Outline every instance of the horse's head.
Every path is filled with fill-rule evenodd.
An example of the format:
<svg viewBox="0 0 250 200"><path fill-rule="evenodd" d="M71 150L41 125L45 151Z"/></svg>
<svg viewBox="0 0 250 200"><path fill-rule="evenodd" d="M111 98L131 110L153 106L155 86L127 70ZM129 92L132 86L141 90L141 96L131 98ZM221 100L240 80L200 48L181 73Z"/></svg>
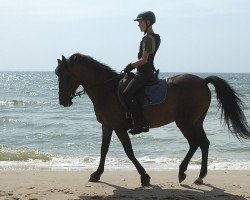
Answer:
<svg viewBox="0 0 250 200"><path fill-rule="evenodd" d="M55 72L58 77L59 89L59 104L65 106L63 107L68 107L72 105L73 104L72 100L76 91L80 84L75 78L74 80L74 75L73 75L70 63L64 56L62 56L62 60L58 59L58 65L55 71Z"/></svg>

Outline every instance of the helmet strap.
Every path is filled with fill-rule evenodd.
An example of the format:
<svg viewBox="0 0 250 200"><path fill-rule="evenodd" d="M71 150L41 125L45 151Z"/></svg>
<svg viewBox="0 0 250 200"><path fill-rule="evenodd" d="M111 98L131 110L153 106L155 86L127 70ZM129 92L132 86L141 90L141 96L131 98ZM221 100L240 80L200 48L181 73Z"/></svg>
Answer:
<svg viewBox="0 0 250 200"><path fill-rule="evenodd" d="M146 28L144 32L144 35L146 35L148 30L149 26L147 22L147 20L144 20L146 24Z"/></svg>

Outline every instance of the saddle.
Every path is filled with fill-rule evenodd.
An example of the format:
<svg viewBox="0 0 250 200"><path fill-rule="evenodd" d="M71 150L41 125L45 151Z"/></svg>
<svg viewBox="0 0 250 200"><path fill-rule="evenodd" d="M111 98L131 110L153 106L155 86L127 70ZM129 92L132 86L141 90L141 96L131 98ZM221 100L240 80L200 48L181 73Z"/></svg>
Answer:
<svg viewBox="0 0 250 200"><path fill-rule="evenodd" d="M167 81L164 79L160 79L158 78L159 70L157 70L152 77L146 84L144 87L139 90L138 91L135 96L140 105L143 107L155 105L163 103L166 99L167 95ZM135 74L131 72L130 73L126 73L122 79L120 81L118 87L118 96L122 104L126 109L126 105L122 97L122 93L130 81L134 78Z"/></svg>

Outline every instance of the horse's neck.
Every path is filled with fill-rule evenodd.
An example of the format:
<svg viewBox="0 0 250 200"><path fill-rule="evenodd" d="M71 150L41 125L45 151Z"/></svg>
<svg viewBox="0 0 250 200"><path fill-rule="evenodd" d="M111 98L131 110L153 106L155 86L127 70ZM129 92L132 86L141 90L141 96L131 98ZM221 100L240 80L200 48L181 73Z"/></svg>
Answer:
<svg viewBox="0 0 250 200"><path fill-rule="evenodd" d="M88 77L83 85L83 86L85 89L87 94L93 103L95 107L103 106L104 99L107 99L108 96L113 93L114 95L116 91L115 90L114 84L119 84L115 81L109 82L109 80L110 80L116 76L118 75L111 72L106 72L102 74L95 74L92 76L88 76Z"/></svg>
<svg viewBox="0 0 250 200"><path fill-rule="evenodd" d="M103 95L102 91L100 94L99 91L100 90L95 90L94 92L94 89L89 89L91 90L86 90L86 92L92 102L95 108L97 106L99 107L101 104L101 100Z"/></svg>

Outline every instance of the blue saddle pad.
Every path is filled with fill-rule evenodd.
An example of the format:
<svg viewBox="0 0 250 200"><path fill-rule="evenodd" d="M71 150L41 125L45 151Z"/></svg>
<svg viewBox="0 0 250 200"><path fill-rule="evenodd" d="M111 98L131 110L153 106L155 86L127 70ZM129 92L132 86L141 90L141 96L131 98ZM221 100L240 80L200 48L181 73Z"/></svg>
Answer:
<svg viewBox="0 0 250 200"><path fill-rule="evenodd" d="M167 96L167 81L164 79L159 79L159 80L156 84L148 86L145 86L144 91L145 93L144 98L144 102L143 106L147 106L160 104L160 103L164 102Z"/></svg>

